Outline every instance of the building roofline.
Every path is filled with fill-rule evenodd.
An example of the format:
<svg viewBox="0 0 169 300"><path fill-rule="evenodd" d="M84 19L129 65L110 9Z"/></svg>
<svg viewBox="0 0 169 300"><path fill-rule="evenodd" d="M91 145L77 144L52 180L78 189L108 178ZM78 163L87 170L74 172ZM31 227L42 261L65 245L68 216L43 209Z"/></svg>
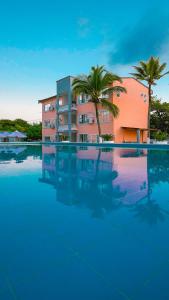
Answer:
<svg viewBox="0 0 169 300"><path fill-rule="evenodd" d="M54 95L40 100L38 100L38 103L42 103L46 101L54 98L55 97L56 99L56 95Z"/></svg>
<svg viewBox="0 0 169 300"><path fill-rule="evenodd" d="M58 80L55 81L57 82L64 80L62 79L70 78L74 78L74 76L69 75L67 76L66 76Z"/></svg>
<svg viewBox="0 0 169 300"><path fill-rule="evenodd" d="M143 83L139 80L133 77L127 76L121 77L123 79L132 79L136 81L140 84L147 88L148 90L148 86L147 85Z"/></svg>
<svg viewBox="0 0 169 300"><path fill-rule="evenodd" d="M132 79L136 81L148 89L148 86L139 80L131 76L124 76L123 78L123 76L120 78L125 79ZM58 80L55 81L58 82L64 79L69 78L75 78L75 76L69 75L67 76L66 76Z"/></svg>
<svg viewBox="0 0 169 300"><path fill-rule="evenodd" d="M122 80L125 79L132 79L136 81L143 86L148 89L148 86L147 86L143 83L137 79L133 77L125 76L120 78L122 78ZM38 100L38 103L42 103L53 98L57 96L58 95L54 95L43 99ZM56 81L57 82L58 82L64 79L69 78L74 78L74 76L69 75L67 76L62 78Z"/></svg>

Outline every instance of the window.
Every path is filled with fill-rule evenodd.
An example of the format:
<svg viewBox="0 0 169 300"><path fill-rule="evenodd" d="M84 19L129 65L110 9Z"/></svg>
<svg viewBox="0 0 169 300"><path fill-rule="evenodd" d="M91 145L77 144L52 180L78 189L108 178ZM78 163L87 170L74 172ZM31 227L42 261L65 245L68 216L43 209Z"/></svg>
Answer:
<svg viewBox="0 0 169 300"><path fill-rule="evenodd" d="M44 111L46 112L54 110L54 108L55 108L53 104L49 103L47 104L45 104L44 107Z"/></svg>
<svg viewBox="0 0 169 300"><path fill-rule="evenodd" d="M110 112L106 110L100 110L99 113L99 117L101 122L104 123L110 122Z"/></svg>
<svg viewBox="0 0 169 300"><path fill-rule="evenodd" d="M62 106L63 104L63 99L61 98L59 98L59 106Z"/></svg>
<svg viewBox="0 0 169 300"><path fill-rule="evenodd" d="M79 142L83 142L81 143L85 142L88 142L88 135L86 134L80 134L79 137Z"/></svg>
<svg viewBox="0 0 169 300"><path fill-rule="evenodd" d="M43 122L44 126L42 127L47 128L55 129L56 125L56 120L44 120L44 124Z"/></svg>
<svg viewBox="0 0 169 300"><path fill-rule="evenodd" d="M79 115L79 124L83 124L88 123L88 118L87 114L82 114L84 115Z"/></svg>
<svg viewBox="0 0 169 300"><path fill-rule="evenodd" d="M78 97L78 103L81 104L83 100L83 97L81 93Z"/></svg>
<svg viewBox="0 0 169 300"><path fill-rule="evenodd" d="M44 106L44 110L45 112L49 111L50 104L45 104Z"/></svg>
<svg viewBox="0 0 169 300"><path fill-rule="evenodd" d="M55 127L56 121L54 120L53 119L50 123L50 128L55 129Z"/></svg>
<svg viewBox="0 0 169 300"><path fill-rule="evenodd" d="M89 102L88 101L88 97L89 99L88 95L82 94L81 93L78 97L78 103L81 104Z"/></svg>
<svg viewBox="0 0 169 300"><path fill-rule="evenodd" d="M44 128L50 128L50 120L44 120Z"/></svg>

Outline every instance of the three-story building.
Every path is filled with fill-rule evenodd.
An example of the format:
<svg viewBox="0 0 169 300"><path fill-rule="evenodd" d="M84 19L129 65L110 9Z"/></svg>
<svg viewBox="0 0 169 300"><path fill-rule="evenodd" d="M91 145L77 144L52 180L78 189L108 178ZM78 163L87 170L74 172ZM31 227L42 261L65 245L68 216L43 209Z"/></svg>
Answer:
<svg viewBox="0 0 169 300"><path fill-rule="evenodd" d="M89 100L87 95L80 95L77 97L73 97L72 88L73 77L69 76L56 82L57 88L57 95L40 100L39 101L42 105L42 121L43 127L42 131L43 141L61 141L66 140L74 142L97 142L98 138L98 128L96 120L95 109L94 105ZM99 115L102 134L111 134L115 142L146 142L147 136L147 126L149 101L148 96L148 89L144 84L133 78L123 78L123 82L121 85L126 88L127 93L116 93L108 99L119 107L119 115L117 118L113 118L110 112L101 106L99 108Z"/></svg>

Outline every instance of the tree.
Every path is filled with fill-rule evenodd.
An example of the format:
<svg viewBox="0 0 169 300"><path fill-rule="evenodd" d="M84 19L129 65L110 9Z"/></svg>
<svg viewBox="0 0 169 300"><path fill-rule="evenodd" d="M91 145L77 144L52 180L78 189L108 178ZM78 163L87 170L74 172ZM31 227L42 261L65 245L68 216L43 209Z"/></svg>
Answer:
<svg viewBox="0 0 169 300"><path fill-rule="evenodd" d="M113 83L116 82L122 83L122 81L120 77L112 73L105 70L104 66L95 66L97 67L92 67L89 75L83 75L78 77L74 79L73 84L73 91L75 95L86 94L89 98L89 102L91 102L94 104L98 129L99 137L101 137L101 129L99 117L99 106L101 106L105 108L109 111L110 111L113 116L113 117L117 117L119 112L119 110L117 106L111 102L110 97L108 100L108 97L112 95L115 92L126 92L125 88L121 86L113 86Z"/></svg>
<svg viewBox="0 0 169 300"><path fill-rule="evenodd" d="M15 127L14 121L7 119L4 119L0 120L0 131L12 131L16 130Z"/></svg>
<svg viewBox="0 0 169 300"><path fill-rule="evenodd" d="M14 122L16 129L17 130L19 131L26 132L31 126L28 122L22 119L15 119Z"/></svg>
<svg viewBox="0 0 169 300"><path fill-rule="evenodd" d="M42 137L42 123L36 124L29 124L27 121L20 119L13 120L3 119L4 120L0 120L0 131L5 131L10 132L17 131L15 130L22 132L26 134L28 139L31 140L40 140Z"/></svg>
<svg viewBox="0 0 169 300"><path fill-rule="evenodd" d="M169 74L169 71L164 73L163 72L165 69L167 64L166 63L160 64L160 62L159 58L151 57L147 62L141 61L140 62L138 66L134 66L134 68L136 72L130 74L133 76L137 79L141 80L142 81L146 81L148 85L149 99L148 119L148 138L150 138L150 116L152 100L152 86L156 85L156 81L157 81L166 75Z"/></svg>
<svg viewBox="0 0 169 300"><path fill-rule="evenodd" d="M165 133L169 134L169 103L165 102L162 102L162 100L157 98L158 97L154 97L152 98L151 113L150 120L151 124L151 128L157 129L164 133Z"/></svg>
<svg viewBox="0 0 169 300"><path fill-rule="evenodd" d="M37 124L35 123L31 125L27 132L27 136L28 140L41 140L42 138L42 126L41 122L40 124Z"/></svg>

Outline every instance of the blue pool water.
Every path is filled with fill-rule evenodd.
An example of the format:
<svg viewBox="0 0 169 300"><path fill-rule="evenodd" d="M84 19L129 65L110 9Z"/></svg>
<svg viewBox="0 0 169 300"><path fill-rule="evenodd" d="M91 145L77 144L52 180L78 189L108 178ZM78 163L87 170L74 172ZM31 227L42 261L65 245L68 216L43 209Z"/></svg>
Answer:
<svg viewBox="0 0 169 300"><path fill-rule="evenodd" d="M169 155L169 151L159 150L125 149L121 148L111 149L97 149L93 147L85 147L23 146L4 147L0 146L0 300L65 300L69 299L76 300L152 300L169 300Z"/></svg>

